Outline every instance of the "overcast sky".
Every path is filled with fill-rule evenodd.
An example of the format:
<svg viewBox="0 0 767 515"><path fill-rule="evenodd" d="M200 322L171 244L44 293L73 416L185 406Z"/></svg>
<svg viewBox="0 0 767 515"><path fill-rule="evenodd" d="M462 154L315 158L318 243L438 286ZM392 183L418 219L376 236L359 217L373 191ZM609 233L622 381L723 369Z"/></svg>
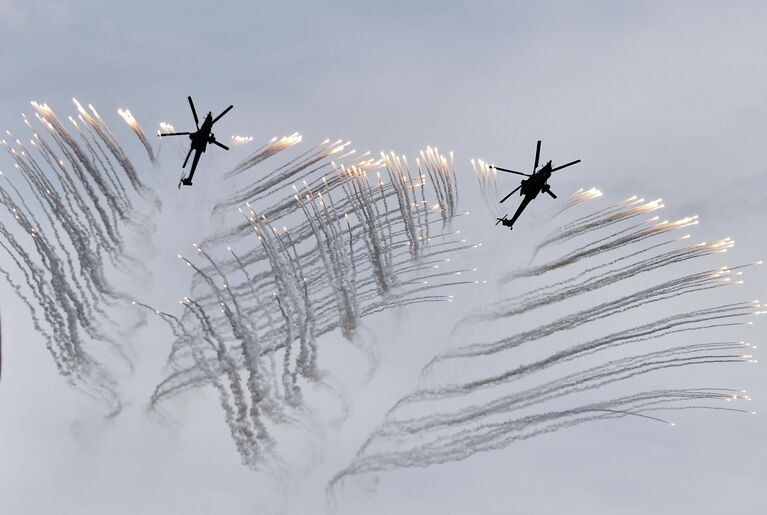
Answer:
<svg viewBox="0 0 767 515"><path fill-rule="evenodd" d="M483 210L467 160L476 157L525 167L532 159L536 139L542 139L546 158L584 162L559 178L555 188L564 193L595 185L615 200L633 194L666 200L668 217L700 214L702 223L695 236L708 241L730 235L737 241L732 259L743 263L767 257L765 182L767 178L767 39L765 2L287 2L135 1L129 2L0 0L0 40L3 50L3 79L0 83L0 129L22 130L20 112L29 112L29 100L41 100L69 115L73 96L95 105L111 125L120 127L117 107L128 107L150 133L161 120L180 126L191 122L185 97L192 94L201 110L236 105L220 132L252 135L258 141L300 130L307 144L329 137L351 139L357 148L415 153L429 144L456 151L464 208L480 214ZM181 400L177 425L167 426L147 418L143 407L159 377L170 339L157 326L136 336L137 371L122 386L130 405L119 419L104 424L96 407L60 380L41 340L10 288L2 284L4 372L0 386L0 513L322 513L325 481L347 463L387 406L414 385L417 372L450 329L418 330L421 314L439 314L438 308L370 322L381 342L390 342L377 377L368 385L348 379L356 411L342 431L326 435L321 463L300 473L293 492L277 492L272 482L240 465L212 391ZM767 509L761 490L767 478L765 418L691 412L673 431L628 419L587 425L450 465L380 474L377 484L354 484L341 513L626 514L763 514ZM523 256L525 240L512 240L478 215L465 223L472 239L488 243L477 261L490 282L510 267L507 256ZM747 388L757 412L763 404L767 381L758 367L695 376L705 385ZM176 188L178 164L167 154L160 169L149 168L136 145L134 156L168 197L165 217L184 209ZM179 274L167 285L161 269L143 293L149 298L167 300L184 294L186 276ZM765 273L758 269L747 277L743 299L767 298ZM176 225L173 244L188 245L202 236L195 225ZM177 251L156 240L155 263L171 263ZM481 299L474 291L449 311L456 317ZM343 375L345 354L338 350L326 367ZM748 337L758 344L765 329L757 324ZM327 335L328 345L337 345L338 335ZM1 157L0 169L11 168L9 159ZM119 137L133 141L121 126Z"/></svg>

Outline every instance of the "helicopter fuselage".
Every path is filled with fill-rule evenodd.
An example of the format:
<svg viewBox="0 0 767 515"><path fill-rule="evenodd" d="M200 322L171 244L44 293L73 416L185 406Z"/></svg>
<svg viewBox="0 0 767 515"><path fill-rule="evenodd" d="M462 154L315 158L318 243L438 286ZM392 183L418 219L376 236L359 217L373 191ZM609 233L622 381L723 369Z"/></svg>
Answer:
<svg viewBox="0 0 767 515"><path fill-rule="evenodd" d="M197 130L193 132L174 132L160 133L160 137L169 136L178 136L187 135L191 141L190 148L184 161L181 167L185 169L192 153L194 153L191 169L186 177L182 177L179 186L184 185L191 185L196 168L202 153L206 151L208 144L213 144L220 147L225 150L229 150L229 147L217 141L212 131L212 126L235 106L231 105L213 119L211 111L206 114L201 127L198 118L191 95L188 98L189 105L192 112Z"/></svg>
<svg viewBox="0 0 767 515"><path fill-rule="evenodd" d="M496 224L501 223L510 229L529 203L534 199L543 191L553 198L557 198L556 194L551 191L548 181L553 172L571 166L580 162L580 160L576 160L554 168L551 160L538 169L541 146L540 139L537 143L533 172L529 175L521 172L492 165L491 168L499 171L526 176L526 178L522 180L520 185L505 196L499 201L502 203L512 196L516 191L520 191L520 196L523 197L521 202L511 219L506 217L498 218Z"/></svg>
<svg viewBox="0 0 767 515"><path fill-rule="evenodd" d="M537 198L538 194L548 189L548 185L547 182L552 173L552 165L550 161L537 171L535 171L529 178L521 180L520 196L528 196L532 198Z"/></svg>
<svg viewBox="0 0 767 515"><path fill-rule="evenodd" d="M196 151L205 152L207 145L211 139L213 122L212 115L210 111L206 116L199 130L189 135L191 142L191 147Z"/></svg>

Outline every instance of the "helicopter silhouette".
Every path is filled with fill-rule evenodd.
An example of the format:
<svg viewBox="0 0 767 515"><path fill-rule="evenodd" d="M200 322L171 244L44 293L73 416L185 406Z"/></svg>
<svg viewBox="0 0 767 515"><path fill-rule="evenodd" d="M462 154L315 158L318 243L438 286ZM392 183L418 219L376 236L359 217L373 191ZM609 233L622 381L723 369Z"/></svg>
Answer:
<svg viewBox="0 0 767 515"><path fill-rule="evenodd" d="M205 152L208 144L214 144L228 151L230 148L217 141L212 131L213 124L221 118L233 108L232 104L214 119L210 110L205 117L201 127L197 115L191 96L188 96L188 100L195 122L197 130L193 132L160 133L160 137L173 136L188 135L191 142L191 146L182 166L184 169L193 151L195 152L190 171L186 177L182 176L178 186L179 190L182 185L191 186L193 176L202 153Z"/></svg>
<svg viewBox="0 0 767 515"><path fill-rule="evenodd" d="M513 230L513 225L530 202L538 196L541 192L545 192L556 200L557 196L551 191L548 181L552 173L580 162L580 159L565 164L557 167L552 167L552 161L550 160L538 170L541 146L541 140L538 140L537 144L535 160L532 174L528 174L492 165L489 167L503 172L525 176L528 178L522 180L520 185L499 201L502 203L518 191L520 191L520 196L525 196L510 221L505 214L502 218L497 218L496 226L499 223Z"/></svg>

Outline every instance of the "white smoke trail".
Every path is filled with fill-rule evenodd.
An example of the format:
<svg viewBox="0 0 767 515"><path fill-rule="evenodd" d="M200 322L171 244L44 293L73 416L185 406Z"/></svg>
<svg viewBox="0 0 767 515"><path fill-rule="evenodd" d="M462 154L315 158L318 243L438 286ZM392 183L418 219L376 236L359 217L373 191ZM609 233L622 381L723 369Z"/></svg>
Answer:
<svg viewBox="0 0 767 515"><path fill-rule="evenodd" d="M117 112L138 138L144 147L151 162L156 164L156 158L151 143L150 143L138 122L128 109L118 109Z"/></svg>
<svg viewBox="0 0 767 515"><path fill-rule="evenodd" d="M194 312L179 319L186 327L184 333L175 333L170 375L156 388L153 406L182 392L207 384L213 371L220 382L233 385L235 372L251 392L248 399L238 388L226 387L227 397L233 399L231 409L223 406L235 443L245 465L258 468L269 455L271 436L263 430L270 423L298 424L308 413L302 392L305 387L335 391L318 366L319 337L334 330L368 354L371 374L375 369L377 351L360 322L365 316L396 307L426 302L450 302L453 296L430 293L437 288L481 282L453 279L456 273L471 274L473 270L434 270L445 262L444 253L478 247L456 237L455 233L434 229L458 217L454 162L430 148L423 155L426 172L415 177L404 156L390 153L377 160L356 152L348 143L327 140L292 158L271 173L260 174L258 181L217 203L215 210L223 213L236 204L246 223L212 236L194 247L205 263L201 265L180 256L194 272ZM255 152L228 174L233 177L300 141L299 135L272 141ZM248 433L243 429L240 413L247 403L254 420ZM379 173L373 182L368 173L384 169L386 181ZM191 354L176 351L188 344L196 348ZM442 200L436 204L426 199L431 193ZM225 245L228 251L219 255L215 248ZM292 195L286 196L285 189L292 187Z"/></svg>
<svg viewBox="0 0 767 515"><path fill-rule="evenodd" d="M147 230L137 225L145 219L139 213L141 197L148 193L135 174L134 166L120 148L106 124L92 107L87 124L80 105L82 125L69 116L72 126L68 129L48 105L33 102L36 120L42 127L42 132L23 114L24 125L33 133L29 148L8 130L2 144L14 163L15 172L11 174L1 172L0 205L13 224L0 223L0 246L9 259L6 263L17 270L4 269L1 273L30 312L35 329L40 332L60 374L74 387L106 404L108 416L117 415L122 407L113 373L97 356L103 348L108 348L131 368L131 360L121 341L112 335L117 327L115 305L128 300L128 296L113 285L111 265L116 266L119 272L130 274L142 272L125 247L124 234L131 230Z"/></svg>
<svg viewBox="0 0 767 515"><path fill-rule="evenodd" d="M480 191L483 201L493 217L497 218L502 216L502 212L499 205L499 201L501 197L497 189L497 170L481 159L471 159L471 164L479 183Z"/></svg>
<svg viewBox="0 0 767 515"><path fill-rule="evenodd" d="M748 319L765 313L758 301L722 304L715 291L739 283L742 270L762 262L734 267L720 266L690 273L690 263L718 255L734 246L730 238L663 251L663 247L687 238L679 238L659 244L648 244L648 237L693 224L692 218L624 230L639 202L633 199L583 217L554 232L560 245L577 236L592 240L546 264L511 273L515 276L537 277L547 271L567 267L580 260L587 260L587 268L569 277L489 305L470 314L455 326L482 343L471 343L436 355L425 368L424 384L395 403L356 454L350 465L332 478L326 491L330 502L334 502L337 487L346 477L407 467L423 467L465 459L477 453L500 449L512 443L590 421L630 416L674 425L657 413L690 409L709 409L748 413L752 411L718 405L721 401L750 400L749 396L730 389L696 389L654 390L601 401L584 402L579 396L601 392L618 383L630 383L633 378L683 367L754 363L751 344L739 341L715 341L675 345L673 336L690 333L700 340L711 328L734 328L752 323ZM542 325L496 341L481 342L481 328L494 321L503 322L544 306L556 304L641 276L646 286L653 271L677 271L677 276L618 298L587 307L566 315ZM471 364L485 356L497 356L494 362L505 363L519 345L532 345L550 335L559 340L561 349L547 352L541 344L541 357L489 375ZM656 303L663 307L673 299L694 297L708 300L708 307L678 311L648 322L639 322L640 307ZM637 325L577 343L567 331L586 325L591 333L599 331L600 322L628 313ZM460 360L466 370L477 368L476 377L429 386L440 362ZM593 361L623 348L638 349L632 354ZM602 238L599 231L617 223L620 230L611 237ZM628 248L625 238L642 245ZM616 257L614 252L627 249L623 255Z"/></svg>

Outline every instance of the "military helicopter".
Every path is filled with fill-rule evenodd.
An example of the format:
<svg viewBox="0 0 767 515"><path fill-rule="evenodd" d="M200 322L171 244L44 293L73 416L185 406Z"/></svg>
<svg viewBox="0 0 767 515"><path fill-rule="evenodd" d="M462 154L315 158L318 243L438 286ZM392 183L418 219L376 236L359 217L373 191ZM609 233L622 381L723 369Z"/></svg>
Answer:
<svg viewBox="0 0 767 515"><path fill-rule="evenodd" d="M190 172L186 177L182 177L178 185L179 190L182 184L191 187L193 176L200 158L201 154L205 152L207 146L210 142L226 150L230 150L227 146L222 144L216 140L212 130L213 124L221 118L234 107L231 105L215 118L212 117L212 112L207 113L201 127L197 115L191 96L189 96L188 101L196 124L197 130L193 132L160 133L160 137L173 136L188 135L191 142L191 147L181 168L185 168L190 157L193 151L195 152Z"/></svg>
<svg viewBox="0 0 767 515"><path fill-rule="evenodd" d="M505 214L503 218L497 218L496 225L501 224L512 229L515 222L530 202L538 196L541 192L545 192L556 200L557 196L551 190L547 182L552 173L580 162L581 160L576 160L557 167L552 167L552 161L550 160L538 170L541 146L541 141L538 139L534 165L532 174L528 174L492 165L489 167L496 170L528 177L522 180L520 185L499 201L502 203L518 191L524 198L510 221Z"/></svg>

